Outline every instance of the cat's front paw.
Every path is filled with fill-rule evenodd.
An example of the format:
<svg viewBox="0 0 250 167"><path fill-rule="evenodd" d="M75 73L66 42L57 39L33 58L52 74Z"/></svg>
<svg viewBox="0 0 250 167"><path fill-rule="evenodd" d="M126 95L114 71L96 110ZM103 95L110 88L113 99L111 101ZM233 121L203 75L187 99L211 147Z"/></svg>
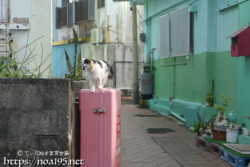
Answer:
<svg viewBox="0 0 250 167"><path fill-rule="evenodd" d="M94 93L95 92L95 88L91 88L90 91L90 92Z"/></svg>

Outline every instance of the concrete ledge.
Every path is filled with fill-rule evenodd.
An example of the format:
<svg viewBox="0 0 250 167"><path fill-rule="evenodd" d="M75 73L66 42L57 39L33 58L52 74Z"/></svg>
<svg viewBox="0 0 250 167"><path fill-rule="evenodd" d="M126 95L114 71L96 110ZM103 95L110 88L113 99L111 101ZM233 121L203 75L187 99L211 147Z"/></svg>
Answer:
<svg viewBox="0 0 250 167"><path fill-rule="evenodd" d="M172 115L179 119L180 120L186 123L186 125L192 128L193 127L195 123L199 122L199 118L206 120L204 121L209 121L216 113L215 109L210 107L206 107L198 103L195 103L187 102L176 99L172 101L168 101L167 99L160 98L156 98L154 99L150 99L149 102L150 109L158 112L162 114L167 116Z"/></svg>
<svg viewBox="0 0 250 167"><path fill-rule="evenodd" d="M170 111L170 107L171 105L169 101L165 99L150 99L149 101L148 99L149 107L150 109L154 111L156 111L164 115L170 116L171 115Z"/></svg>

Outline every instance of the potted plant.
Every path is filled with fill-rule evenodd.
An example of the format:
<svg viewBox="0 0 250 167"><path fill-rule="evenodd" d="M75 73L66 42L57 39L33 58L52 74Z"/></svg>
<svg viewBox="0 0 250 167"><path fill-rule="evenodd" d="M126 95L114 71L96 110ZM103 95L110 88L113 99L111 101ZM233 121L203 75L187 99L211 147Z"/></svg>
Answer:
<svg viewBox="0 0 250 167"><path fill-rule="evenodd" d="M232 99L231 96L227 96L227 97L223 94L221 94L222 102L223 100L222 105L216 104L215 103L214 107L218 113L217 114L214 121L213 122L213 128L211 129L213 133L213 138L216 140L226 140L226 130L228 126L228 116L225 115L225 112L227 108L229 103Z"/></svg>

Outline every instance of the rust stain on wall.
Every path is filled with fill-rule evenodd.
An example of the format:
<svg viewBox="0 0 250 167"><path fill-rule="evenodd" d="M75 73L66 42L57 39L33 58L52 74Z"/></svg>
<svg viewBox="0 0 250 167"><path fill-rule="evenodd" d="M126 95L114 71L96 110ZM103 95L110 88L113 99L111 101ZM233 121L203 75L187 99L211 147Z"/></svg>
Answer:
<svg viewBox="0 0 250 167"><path fill-rule="evenodd" d="M20 24L25 26L29 25L29 18L20 18L17 17L13 18L13 23Z"/></svg>
<svg viewBox="0 0 250 167"><path fill-rule="evenodd" d="M110 29L108 29L112 26L109 25L109 16L107 16L107 42L110 43L111 42L110 37Z"/></svg>
<svg viewBox="0 0 250 167"><path fill-rule="evenodd" d="M79 33L79 37L82 38L87 37L91 37L91 28L92 30L94 26L93 25L93 21L87 21L89 22L84 22L79 24L79 30L78 28Z"/></svg>

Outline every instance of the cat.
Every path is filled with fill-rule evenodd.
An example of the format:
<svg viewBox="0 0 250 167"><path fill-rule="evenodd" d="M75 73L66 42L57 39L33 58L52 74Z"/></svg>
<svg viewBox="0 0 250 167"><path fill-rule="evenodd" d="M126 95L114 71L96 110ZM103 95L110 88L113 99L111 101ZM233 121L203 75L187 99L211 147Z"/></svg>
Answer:
<svg viewBox="0 0 250 167"><path fill-rule="evenodd" d="M103 60L98 61L91 59L82 59L83 65L83 70L85 70L87 72L90 83L90 90L91 92L95 92L95 87L96 85L98 89L103 89L108 79L112 79L114 74L113 71L112 67L105 61Z"/></svg>

